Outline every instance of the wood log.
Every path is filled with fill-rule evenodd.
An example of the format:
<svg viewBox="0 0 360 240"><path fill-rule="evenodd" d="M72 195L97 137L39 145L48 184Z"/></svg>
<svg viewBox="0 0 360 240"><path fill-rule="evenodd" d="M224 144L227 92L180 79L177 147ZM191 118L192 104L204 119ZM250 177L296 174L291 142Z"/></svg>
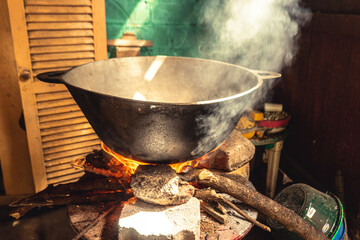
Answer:
<svg viewBox="0 0 360 240"><path fill-rule="evenodd" d="M221 192L226 193L257 209L274 220L279 222L290 231L291 231L297 234L302 238L306 240L324 240L328 239L325 235L293 211L283 206L271 199L263 195L258 192L247 187L243 184L203 169L195 173L198 183L217 190Z"/></svg>
<svg viewBox="0 0 360 240"><path fill-rule="evenodd" d="M88 154L86 157L74 160L72 163L73 167L75 168L84 170L86 172L92 173L110 178L117 178L119 182L123 184L124 188L130 188L129 184L131 179L131 174L128 170L126 166L125 166L120 162L105 152L101 150L100 151L94 150L93 153Z"/></svg>
<svg viewBox="0 0 360 240"><path fill-rule="evenodd" d="M82 194L86 195L88 193L95 192L118 192L119 190L124 191L125 189L121 181L117 179L113 178L108 178L100 176L93 174L86 173L83 177L80 178L78 182L71 183L54 186L50 185L44 190L40 192L30 196L26 198L21 199L14 202L9 205L11 207L17 207L23 204L27 205L31 202L40 202L53 197L66 197L73 193Z"/></svg>
<svg viewBox="0 0 360 240"><path fill-rule="evenodd" d="M64 195L62 194L56 195L58 194L50 194L44 193L34 196L14 202L9 205L11 207L20 207L31 206L40 208L47 206L63 205L74 204L86 204L107 202L116 201L126 201L131 195L126 194L124 191L118 192L109 192L101 191L103 192L73 193Z"/></svg>
<svg viewBox="0 0 360 240"><path fill-rule="evenodd" d="M47 206L75 204L85 204L126 200L132 196L132 192L125 189L122 183L119 179L105 177L87 173L77 182L55 186L50 186L44 190L38 193L23 199L17 200L8 206L16 208L11 211L9 215L17 219L21 218L23 216L33 208L39 208Z"/></svg>
<svg viewBox="0 0 360 240"><path fill-rule="evenodd" d="M47 192L53 194L66 194L76 192L102 191L112 191L121 190L125 189L122 182L116 178L109 178L101 176L94 174L87 173L82 177L77 182L65 184L61 184L56 186L48 186Z"/></svg>

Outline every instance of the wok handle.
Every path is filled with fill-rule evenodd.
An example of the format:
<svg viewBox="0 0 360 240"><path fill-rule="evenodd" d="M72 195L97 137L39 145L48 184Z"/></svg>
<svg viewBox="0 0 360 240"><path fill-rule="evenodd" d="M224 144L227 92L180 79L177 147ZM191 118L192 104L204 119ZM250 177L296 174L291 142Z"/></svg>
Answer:
<svg viewBox="0 0 360 240"><path fill-rule="evenodd" d="M255 70L250 70L260 78L264 80L265 79L269 79L280 78L282 75L279 73L267 71Z"/></svg>
<svg viewBox="0 0 360 240"><path fill-rule="evenodd" d="M41 73L36 76L36 78L44 82L51 83L60 84L58 83L64 84L63 79L62 81L62 76L70 70L66 70L64 71L57 71L47 72Z"/></svg>

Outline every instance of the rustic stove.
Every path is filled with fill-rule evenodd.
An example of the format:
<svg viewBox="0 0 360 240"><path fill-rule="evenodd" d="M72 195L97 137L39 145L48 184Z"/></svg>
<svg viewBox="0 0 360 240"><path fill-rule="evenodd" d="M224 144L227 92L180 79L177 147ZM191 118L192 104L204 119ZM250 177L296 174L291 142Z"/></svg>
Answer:
<svg viewBox="0 0 360 240"><path fill-rule="evenodd" d="M235 129L230 136L221 146L199 159L182 163L166 165L151 165L147 163L141 163L127 159L113 152L103 145L106 154L99 152L87 156L87 158L75 161L74 165L90 172L111 177L120 177L125 189L130 185L130 193L124 197L128 200L114 202L98 205L68 205L69 218L74 227L79 233L78 237L83 236L87 239L220 239L240 239L248 233L253 224L246 220L228 205L219 205L220 211L202 199L200 192L194 195L196 188L185 181L176 172L188 172L195 168L217 168L217 172L242 181L247 181L249 172L249 162L254 154L254 146ZM253 219L257 219L257 212L228 195L223 194L224 198L233 203ZM106 160L105 169L99 164L99 160ZM253 187L250 182L246 182L248 186ZM112 158L106 153L111 153Z"/></svg>

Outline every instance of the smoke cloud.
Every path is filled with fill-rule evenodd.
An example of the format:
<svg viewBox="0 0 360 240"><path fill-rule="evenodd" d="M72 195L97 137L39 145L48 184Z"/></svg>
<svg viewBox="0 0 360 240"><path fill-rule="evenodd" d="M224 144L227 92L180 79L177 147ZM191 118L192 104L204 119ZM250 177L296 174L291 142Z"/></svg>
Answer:
<svg viewBox="0 0 360 240"><path fill-rule="evenodd" d="M252 69L257 69L275 71L280 71L285 66L290 66L297 51L296 43L302 26L311 19L311 12L307 9L300 7L300 0L211 0L209 1L202 1L199 9L200 13L198 20L199 26L204 29L204 36L203 43L199 47L199 54L203 57L234 63Z"/></svg>
<svg viewBox="0 0 360 240"><path fill-rule="evenodd" d="M291 65L297 52L297 41L300 36L301 27L305 25L311 18L311 12L300 5L300 0L209 0L200 2L198 11L199 11L198 25L203 29L201 43L198 49L199 56L203 58L214 59L239 65L247 68L279 72L285 67ZM267 96L272 86L274 81L270 80L266 80L261 88L253 93L242 102L214 109L210 117L208 116L197 119L200 126L200 131L204 136L199 143L198 148L193 151L193 155L202 151L203 147L209 144L214 144L219 145L223 139L219 138L232 124L233 118L243 112L252 108Z"/></svg>

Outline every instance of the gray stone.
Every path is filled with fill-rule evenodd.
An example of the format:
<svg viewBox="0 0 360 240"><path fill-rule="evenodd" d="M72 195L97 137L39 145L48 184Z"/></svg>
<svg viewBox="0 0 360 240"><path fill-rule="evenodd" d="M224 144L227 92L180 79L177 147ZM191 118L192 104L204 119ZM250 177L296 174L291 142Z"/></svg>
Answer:
<svg viewBox="0 0 360 240"><path fill-rule="evenodd" d="M174 205L186 203L194 194L194 187L187 182L182 181L171 167L167 165L143 165L138 167L135 173L132 177L131 182L131 188L135 196L144 201L150 203L160 205Z"/></svg>
<svg viewBox="0 0 360 240"><path fill-rule="evenodd" d="M214 151L210 158L207 158L201 161L200 162L200 166L204 168L209 168L222 170L227 171L233 171L243 166L250 161L253 157L255 153L255 146L237 130L234 130L221 146L220 146L218 150Z"/></svg>
<svg viewBox="0 0 360 240"><path fill-rule="evenodd" d="M119 221L118 238L120 240L166 240L170 239L175 240L200 240L200 205L199 200L195 198L191 198L187 203L179 205L169 206L162 206L150 204L137 199L133 204L131 200L125 204L121 212Z"/></svg>

